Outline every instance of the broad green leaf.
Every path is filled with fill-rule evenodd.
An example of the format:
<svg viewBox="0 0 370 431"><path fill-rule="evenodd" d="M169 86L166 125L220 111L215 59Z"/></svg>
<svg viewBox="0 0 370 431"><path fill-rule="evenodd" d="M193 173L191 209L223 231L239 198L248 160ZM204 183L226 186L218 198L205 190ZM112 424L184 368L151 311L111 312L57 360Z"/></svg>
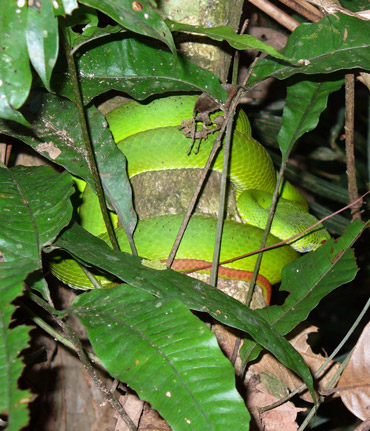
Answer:
<svg viewBox="0 0 370 431"><path fill-rule="evenodd" d="M229 429L248 430L250 418L243 400L235 389L235 377L233 367L221 352L216 339L206 325L193 315L180 300L173 298L156 298L144 291L127 285L123 285L103 291L95 290L82 294L74 301L70 310L84 325L93 348L104 366L112 376L126 383L137 392L141 399L148 401L166 420L173 430L212 430L212 431Z"/></svg>
<svg viewBox="0 0 370 431"><path fill-rule="evenodd" d="M62 229L69 223L72 215L72 208L69 198L73 191L71 177L66 173L58 174L49 167L45 166L35 167L26 167L20 166L10 169L0 167L0 184L2 184L0 199L0 249L6 262L20 258L28 258L40 263L42 247L51 243Z"/></svg>
<svg viewBox="0 0 370 431"><path fill-rule="evenodd" d="M21 374L23 366L22 361L18 356L21 351L27 347L29 327L19 326L10 330L11 317L15 309L11 302L22 294L23 286L22 282L35 271L41 268L41 253L43 246L51 243L59 232L69 223L72 213L72 208L69 198L72 192L72 183L68 174L58 174L49 167L18 167L10 169L0 165L0 184L2 185L0 193L0 249L5 261L0 263L0 412L8 415L8 425L7 430L17 431L27 424L28 419L27 408L29 393L18 389L18 380Z"/></svg>
<svg viewBox="0 0 370 431"><path fill-rule="evenodd" d="M222 26L210 28L199 26L195 26L188 24L167 21L169 28L173 31L180 31L204 35L214 40L221 41L225 40L229 45L238 50L255 49L270 55L274 57L282 59L286 61L296 63L296 60L285 56L271 46L251 35L239 35L229 26Z"/></svg>
<svg viewBox="0 0 370 431"><path fill-rule="evenodd" d="M37 2L30 3L28 7L27 26L26 36L28 51L31 62L41 79L45 87L50 91L50 78L57 59L59 42L58 27L58 22L56 17L54 17L53 10L52 0L43 0L41 3Z"/></svg>
<svg viewBox="0 0 370 431"><path fill-rule="evenodd" d="M26 2L18 2L22 4L18 7L17 1L4 1L0 3L0 44L1 48L0 75L0 113L1 117L15 121L25 125L27 123L20 113L14 111L23 105L29 93L31 87L32 77L28 56L26 42L27 10Z"/></svg>
<svg viewBox="0 0 370 431"><path fill-rule="evenodd" d="M176 58L176 48L170 30L157 12L153 8L147 0L82 0L81 3L94 8L104 13L109 16L125 28L139 34L147 36L161 41L168 46L168 47Z"/></svg>
<svg viewBox="0 0 370 431"><path fill-rule="evenodd" d="M78 65L83 96L85 104L89 103L93 98L112 89L124 92L136 99L143 100L154 94L162 94L168 92L184 92L189 91L206 92L221 102L225 102L227 98L227 93L221 85L217 77L212 73L195 65L179 54L176 61L169 51L148 41L138 37L134 38L128 35L119 36L118 40L108 41L85 52L78 60ZM72 88L67 79L59 77L60 81L55 83L55 88L59 87L58 92L74 100Z"/></svg>
<svg viewBox="0 0 370 431"><path fill-rule="evenodd" d="M176 298L180 300L190 309L208 313L221 322L244 331L250 335L255 341L273 353L277 359L300 376L312 390L312 377L302 358L285 339L279 336L273 331L267 330L267 323L252 310L244 306L239 302L208 285L171 270L155 270L141 264L141 258L112 250L101 240L89 234L77 225L74 224L59 237L53 246L64 249L75 257L115 275L122 280L136 288L146 291L160 298Z"/></svg>
<svg viewBox="0 0 370 431"><path fill-rule="evenodd" d="M91 136L94 136L93 145L99 172L105 193L113 207L119 219L127 234L132 234L137 222L137 218L132 199L132 189L127 174L127 166L126 159L113 140L110 132L106 125L105 117L92 105L88 110Z"/></svg>
<svg viewBox="0 0 370 431"><path fill-rule="evenodd" d="M34 259L27 257L20 257L10 262L0 262L0 414L7 418L8 425L6 429L9 431L17 431L24 427L28 422L28 411L27 407L31 397L30 392L18 389L18 381L21 376L23 368L23 362L19 355L22 350L28 347L30 326L21 325L9 330L9 328L15 308L11 303L22 294L23 286L23 281L33 270L37 269L38 263Z"/></svg>
<svg viewBox="0 0 370 431"><path fill-rule="evenodd" d="M366 21L350 16L339 14L326 16L318 22L311 24L301 24L291 35L285 48L279 52L289 57L294 56L297 60L301 60L302 67L293 66L282 61L268 58L260 60L256 65L249 81L249 85L270 76L280 79L285 79L297 73L310 74L328 74L343 69L361 68L366 70L370 70L370 21Z"/></svg>
<svg viewBox="0 0 370 431"><path fill-rule="evenodd" d="M31 99L26 108L36 110L37 116L32 123L32 129L22 128L12 128L10 124L0 121L0 132L21 139L49 160L62 166L74 175L82 178L95 190L95 185L87 162L85 147L83 141L81 128L77 120L78 114L75 105L67 99L48 94L40 101L37 96ZM136 222L136 216L132 203L131 187L127 177L126 168L126 159L114 142L104 117L95 107L91 106L87 111L91 135L96 158L104 189L109 200L119 215L120 220L128 233L134 229ZM27 116L31 118L31 112L25 110Z"/></svg>
<svg viewBox="0 0 370 431"><path fill-rule="evenodd" d="M321 114L326 107L329 94L341 88L343 84L343 80L318 82L305 80L293 84L288 87L286 102L284 108L282 120L282 126L278 136L278 140L282 154L283 160L287 159L297 139L307 132L314 129L317 125Z"/></svg>
<svg viewBox="0 0 370 431"><path fill-rule="evenodd" d="M331 239L314 252L309 253L288 265L283 269L280 290L290 292L283 305L266 307L255 312L271 323L269 325L282 335L286 334L307 318L308 314L316 307L321 300L336 288L353 280L358 270L353 252L350 248L364 230L364 226L361 222L357 221L348 227L342 237L335 240ZM245 340L241 352L242 358L251 360L257 356L261 349L252 340Z"/></svg>

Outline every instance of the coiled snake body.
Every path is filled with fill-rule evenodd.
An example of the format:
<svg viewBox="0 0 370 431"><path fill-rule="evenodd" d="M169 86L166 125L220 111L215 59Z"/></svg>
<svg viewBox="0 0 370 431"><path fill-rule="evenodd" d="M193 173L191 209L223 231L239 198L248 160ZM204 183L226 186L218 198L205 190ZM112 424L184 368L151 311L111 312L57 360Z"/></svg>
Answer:
<svg viewBox="0 0 370 431"><path fill-rule="evenodd" d="M197 96L171 96L157 99L148 104L143 104L133 101L118 107L106 116L115 140L128 161L128 173L130 178L143 172L156 170L200 168L204 166L217 134L211 134L200 143L200 152L187 154L190 140L178 129L183 120L192 120L193 109ZM233 133L229 176L236 189L238 211L244 223L226 221L223 232L220 262L242 255L259 248L276 182L276 174L271 160L267 152L251 135L249 120L242 110L238 112ZM216 224L216 218L196 215L192 217L177 253L174 269L192 271L201 263L212 261ZM135 244L139 255L148 259L163 260L167 258L182 219L183 215L167 215L140 220L134 235ZM285 240L302 231L316 222L316 218L308 213L306 201L294 187L285 182L268 239L268 245ZM260 271L262 285L266 279L272 284L281 281L281 271L284 266L298 257L298 252L314 251L329 235L322 226L288 246L265 252ZM61 281L75 288L86 289L93 287L74 259L61 259L52 261L51 270ZM257 257L251 256L220 267L220 277L249 279ZM117 236L122 251L129 252L130 248L123 229L117 227ZM88 202L81 211L82 220L102 217L92 210ZM223 152L221 149L211 169L218 171L222 169ZM111 285L112 280L101 274L97 279L105 286ZM85 201L92 196L85 192ZM103 239L108 239L102 234Z"/></svg>

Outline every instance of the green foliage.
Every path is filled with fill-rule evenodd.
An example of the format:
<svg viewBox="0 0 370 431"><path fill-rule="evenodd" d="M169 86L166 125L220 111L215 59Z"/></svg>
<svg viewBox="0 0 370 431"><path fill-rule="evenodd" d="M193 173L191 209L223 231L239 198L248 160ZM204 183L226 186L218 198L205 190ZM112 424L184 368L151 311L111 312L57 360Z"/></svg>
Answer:
<svg viewBox="0 0 370 431"><path fill-rule="evenodd" d="M28 275L42 267L41 254L43 247L51 243L57 235L70 221L72 214L72 206L69 199L72 193L72 182L68 173L58 174L52 171L49 167L25 168L20 166L12 169L0 166L0 182L3 186L0 196L0 243L5 262L0 262L0 392L0 410L8 414L8 429L14 431L21 429L28 421L27 403L30 396L28 392L17 388L17 382L22 372L22 360L18 356L21 351L27 347L29 327L23 325L10 329L11 317L15 309L11 303L22 294L23 287L22 283Z"/></svg>
<svg viewBox="0 0 370 431"><path fill-rule="evenodd" d="M83 322L95 352L111 375L135 388L142 399L150 399L151 405L159 411L173 428L180 431L189 429L202 430L223 430L227 428L248 429L249 415L240 396L236 390L234 382L234 371L229 361L224 357L219 348L215 337L206 325L193 315L180 299L163 297L159 299L148 293L127 285L122 285L105 292L97 290L85 293L75 300L70 310Z"/></svg>
<svg viewBox="0 0 370 431"><path fill-rule="evenodd" d="M274 353L277 358L289 368L295 371L312 388L311 376L300 357L284 338L269 330L264 319L260 319L256 313L230 297L204 283L197 281L171 270L155 270L142 265L140 258L112 250L101 240L89 234L75 223L71 228L63 233L55 243L55 247L60 247L81 260L98 267L118 277L135 288L144 290L160 298L176 298L180 300L190 309L208 313L213 317L223 323L246 332L261 345Z"/></svg>
<svg viewBox="0 0 370 431"><path fill-rule="evenodd" d="M83 78L81 84L85 104L90 102L93 98L111 89L123 91L135 99L142 100L154 94L159 94L174 91L188 91L207 92L217 99L225 102L227 94L215 75L197 66L181 56L174 57L170 52L160 45L143 38L135 37L130 33L125 33L117 40L107 39L105 43L89 49L78 58L79 73ZM74 98L69 78L62 80L57 76L59 93L72 99Z"/></svg>
<svg viewBox="0 0 370 431"><path fill-rule="evenodd" d="M281 289L289 293L283 304L254 311L207 285L170 270L160 271L143 266L140 258L112 250L71 221L72 174L85 180L91 187L95 187L88 161L69 71L65 59L64 40L74 55L91 138L107 202L116 212L129 233L135 228L136 220L124 157L114 143L104 118L94 105L96 98L114 89L139 100L169 92L204 92L223 103L227 100L227 93L214 74L199 67L177 52L171 31L199 34L212 41L225 41L237 49L253 48L271 54L258 62L248 85L256 83L270 76L283 80L290 78L278 139L284 162L299 138L316 127L327 105L329 96L342 87L345 70L354 68L370 69L369 22L345 15L328 16L314 24L302 24L291 35L285 48L280 52L250 36L238 36L229 27L205 28L164 21L151 3L144 1L101 0L81 1L82 5L73 0L39 2L3 1L0 8L0 39L2 48L0 66L0 133L23 142L66 171L60 174L48 167L10 168L0 165L0 249L4 261L0 261L0 413L7 414L8 430L19 431L28 421L27 404L30 394L17 386L23 367L20 352L27 347L29 327L25 325L11 326L11 319L16 307L10 303L24 295L22 283L25 279L46 301L51 298L44 280L40 275L43 265L43 253L61 247L81 262L99 267L128 283L110 290L98 290L82 294L65 313L76 315L86 328L93 349L110 374L128 384L156 408L175 430L190 429L197 430L248 429L249 415L236 389L232 367L221 353L212 334L189 310L205 312L217 320L248 334L242 352L243 359L254 357L264 348L302 378L312 392L314 381L302 358L284 338L332 291L355 278L357 268L351 247L363 229L360 223L352 224L336 243L332 240L315 252L301 258L284 269ZM342 186L297 173L297 178L310 187L317 184L318 194L344 202L347 198ZM100 26L97 10L114 21L114 25ZM344 226L338 223L337 232Z"/></svg>
<svg viewBox="0 0 370 431"><path fill-rule="evenodd" d="M357 273L358 269L353 254L353 250L350 248L363 231L364 227L359 221L350 226L342 236L335 241L331 239L316 251L308 254L289 264L283 269L282 280L280 291L290 292L282 306L269 306L255 312L261 316L280 334L285 335L295 328L299 322L305 321L310 311L315 308L323 298L336 288L353 280ZM246 361L256 358L261 349L256 343L246 340L242 348L241 356Z"/></svg>
<svg viewBox="0 0 370 431"><path fill-rule="evenodd" d="M298 73L309 74L329 74L342 69L362 68L368 71L369 67L368 57L370 30L370 22L346 15L337 14L327 16L317 23L300 25L292 34L282 52L286 56L296 58L303 66L299 68L285 63L279 60L275 61L269 58L264 59L256 65L253 76L249 83L259 81L264 77L273 76L279 79L285 79Z"/></svg>
<svg viewBox="0 0 370 431"><path fill-rule="evenodd" d="M277 58L284 60L288 62L295 63L295 59L287 57L283 55L273 47L250 35L237 35L232 28L228 26L224 26L209 28L198 26L194 26L186 24L173 22L169 21L168 23L172 31L176 32L180 31L203 35L208 37L211 39L219 41L227 41L229 45L238 50L252 49L256 49Z"/></svg>

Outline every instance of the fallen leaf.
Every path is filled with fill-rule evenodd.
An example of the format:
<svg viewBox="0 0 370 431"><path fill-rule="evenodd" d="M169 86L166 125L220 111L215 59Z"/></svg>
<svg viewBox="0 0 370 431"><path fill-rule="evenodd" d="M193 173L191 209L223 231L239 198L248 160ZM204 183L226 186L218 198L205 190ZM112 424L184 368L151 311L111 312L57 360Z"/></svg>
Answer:
<svg viewBox="0 0 370 431"><path fill-rule="evenodd" d="M260 429L271 431L295 431L298 429L298 425L296 421L297 413L306 410L301 408L296 408L292 402L287 402L273 409L260 413L259 413L258 409L274 403L280 399L283 395L281 392L277 397L271 394L266 385L276 388L274 384L274 377L265 375L263 383L260 376L253 376L249 381L247 387L247 406L254 418ZM273 379L268 383L269 378Z"/></svg>
<svg viewBox="0 0 370 431"><path fill-rule="evenodd" d="M336 388L336 391L340 396L345 405L355 416L364 421L370 417L370 323L368 323L364 329L354 348L351 358L344 370Z"/></svg>
<svg viewBox="0 0 370 431"><path fill-rule="evenodd" d="M277 361L273 355L267 353L262 356L260 361L251 367L251 372L256 373L256 374L269 372L276 376L280 381L284 382L287 388L291 391L293 391L304 383L290 370ZM295 331L295 335L293 335L288 339L293 346L302 356L307 365L313 374L314 374L327 359L326 357L319 354L314 353L306 340L311 333L319 331L317 327L312 326L302 329L302 326L299 326L299 332ZM315 378L316 387L319 391L325 389L328 383L331 379L340 365L332 361L323 373L316 379ZM313 402L312 398L307 389L304 392L300 393L300 397L306 401Z"/></svg>
<svg viewBox="0 0 370 431"><path fill-rule="evenodd" d="M136 426L138 425L144 406L144 402L139 399L135 393L128 392L123 396L120 397L119 400L125 410L127 414L135 425ZM114 431L129 431L130 429L128 425L123 420L121 417L118 417L117 423Z"/></svg>

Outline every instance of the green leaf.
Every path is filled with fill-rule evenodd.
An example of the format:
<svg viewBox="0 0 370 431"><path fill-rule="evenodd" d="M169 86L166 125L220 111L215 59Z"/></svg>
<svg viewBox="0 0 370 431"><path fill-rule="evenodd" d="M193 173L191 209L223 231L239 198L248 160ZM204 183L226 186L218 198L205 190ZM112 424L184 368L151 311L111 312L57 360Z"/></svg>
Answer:
<svg viewBox="0 0 370 431"><path fill-rule="evenodd" d="M172 31L180 31L204 35L214 40L221 41L225 40L229 45L238 50L255 49L270 55L273 57L279 58L291 62L297 62L295 60L285 56L271 46L256 38L250 35L239 35L229 26L222 26L210 28L181 23L166 21Z"/></svg>
<svg viewBox="0 0 370 431"><path fill-rule="evenodd" d="M288 86L287 96L282 119L282 126L278 136L278 140L282 154L283 160L287 159L297 139L307 132L314 129L317 125L321 114L326 107L329 94L341 88L343 84L344 80L334 81L316 82L307 80L298 82Z"/></svg>
<svg viewBox="0 0 370 431"><path fill-rule="evenodd" d="M94 8L108 15L118 23L127 29L139 34L147 36L161 41L168 46L174 56L176 56L176 48L170 30L160 16L151 6L148 1L144 0L137 1L129 0L83 0L81 3Z"/></svg>
<svg viewBox="0 0 370 431"><path fill-rule="evenodd" d="M80 124L76 119L78 115L75 105L70 101L48 93L42 100L37 96L31 98L26 108L36 110L37 116L32 122L32 129L13 128L8 123L0 121L0 132L22 140L32 147L38 152L53 162L62 166L74 175L82 178L95 190L95 185L87 162ZM127 177L125 157L117 147L108 128L104 116L92 105L87 110L90 131L96 158L104 189L109 200L119 216L122 225L126 227L126 231L131 232L136 224L136 214L133 207L131 187ZM36 115L25 109L29 118Z"/></svg>
<svg viewBox="0 0 370 431"><path fill-rule="evenodd" d="M335 240L331 239L314 252L309 253L289 264L283 270L280 291L288 291L289 295L282 306L269 306L255 312L261 316L269 322L272 328L282 335L286 334L307 318L308 314L316 307L321 300L336 288L353 280L358 270L353 252L350 248L364 230L364 226L361 222L357 221L349 225L342 237ZM241 358L253 360L261 350L252 340L245 340L241 352Z"/></svg>
<svg viewBox="0 0 370 431"><path fill-rule="evenodd" d="M95 26L88 26L84 27L82 34L76 35L72 42L72 53L75 53L78 49L87 44L93 41L107 36L111 36L113 34L122 33L127 32L121 26L115 25L117 26L107 26L103 28Z"/></svg>
<svg viewBox="0 0 370 431"><path fill-rule="evenodd" d="M274 354L276 358L299 375L308 385L312 389L312 377L302 358L285 339L279 336L273 331L268 330L266 322L257 316L256 312L247 308L239 302L208 285L171 270L155 270L141 264L141 258L112 250L101 240L89 234L77 225L75 223L59 237L52 248L63 248L75 257L115 275L122 280L138 289L144 290L160 298L176 298L180 300L190 309L208 313L218 320L232 327L238 328L246 332L258 343Z"/></svg>
<svg viewBox="0 0 370 431"><path fill-rule="evenodd" d="M28 258L40 263L42 247L52 242L60 231L69 223L72 215L72 208L69 198L73 191L71 177L66 173L58 174L49 167L45 166L35 167L27 167L20 166L10 169L0 167L0 182L2 186L0 198L0 248L5 260L9 261L21 258Z"/></svg>
<svg viewBox="0 0 370 431"><path fill-rule="evenodd" d="M235 379L233 367L221 352L216 339L210 330L184 306L180 300L173 298L157 299L148 293L123 284L112 289L102 291L96 290L82 294L73 303L69 311L79 318L86 328L94 350L104 366L112 376L128 384L137 392L141 399L148 401L166 420L172 428L178 430L220 430L230 429L247 430L250 418L244 403L235 388Z"/></svg>
<svg viewBox="0 0 370 431"><path fill-rule="evenodd" d="M137 217L133 205L131 185L127 175L127 166L126 159L113 140L110 132L106 125L105 117L92 105L88 110L88 112L91 136L93 136L93 146L99 172L105 193L119 218L121 226L124 226L126 233L132 234L135 228L137 221Z"/></svg>
<svg viewBox="0 0 370 431"><path fill-rule="evenodd" d="M29 126L30 124L29 123L23 116L20 112L12 108L8 103L4 94L2 94L0 89L0 118L14 121L25 126Z"/></svg>
<svg viewBox="0 0 370 431"><path fill-rule="evenodd" d="M32 77L28 56L26 42L27 10L26 2L19 8L16 1L5 1L0 3L0 43L1 47L0 76L0 117L16 121L22 124L27 124L21 114L14 111L23 105L28 96L31 87Z"/></svg>
<svg viewBox="0 0 370 431"><path fill-rule="evenodd" d="M317 23L309 24L300 24L289 38L286 47L279 52L289 57L294 57L302 62L302 66L298 67L290 65L281 61L268 58L260 60L256 65L249 81L249 85L270 76L280 79L285 79L297 73L312 74L322 73L327 74L343 69L361 68L366 70L370 69L370 22L339 13L327 16Z"/></svg>
<svg viewBox="0 0 370 431"><path fill-rule="evenodd" d="M23 281L33 270L37 268L37 261L27 257L20 257L11 262L0 262L0 413L7 417L8 425L6 429L9 431L17 431L24 427L28 422L28 414L27 405L30 401L31 395L28 391L18 389L18 380L22 374L23 366L22 359L18 357L20 352L28 346L29 337L28 335L31 328L24 325L9 329L12 315L16 308L10 303L22 294L23 286Z"/></svg>
<svg viewBox="0 0 370 431"><path fill-rule="evenodd" d="M54 16L52 2L51 0L46 0L41 3L37 2L32 2L28 7L27 26L26 37L28 50L31 62L33 66L39 75L45 87L50 91L50 83L51 75L57 59L59 42L58 33L58 21Z"/></svg>
<svg viewBox="0 0 370 431"><path fill-rule="evenodd" d="M21 374L23 366L22 362L18 355L27 346L29 328L25 326L19 326L10 330L11 317L16 307L9 304L22 294L23 286L22 282L32 273L41 267L41 253L43 246L51 243L62 228L69 223L72 213L72 208L69 198L72 192L72 183L68 173L58 174L49 167L19 167L8 169L1 164L0 169L0 184L2 184L0 195L0 249L5 261L0 263L0 412L8 415L8 430L17 431L28 423L27 404L30 396L28 392L17 389L17 382Z"/></svg>
<svg viewBox="0 0 370 431"><path fill-rule="evenodd" d="M225 102L227 98L227 92L221 85L217 77L212 73L195 65L179 54L176 61L168 51L142 38L133 38L128 35L124 35L117 40L110 41L90 49L79 58L78 65L83 96L85 105L95 97L111 89L122 91L136 99L142 100L152 95L170 92L191 91L206 92L221 102ZM72 88L69 82L59 76L61 86L57 91L73 100L74 96Z"/></svg>
<svg viewBox="0 0 370 431"><path fill-rule="evenodd" d="M8 123L0 121L0 132L6 135L15 137L25 142L49 160L62 166L74 175L82 178L95 190L95 185L86 158L85 148L82 138L82 133L80 125L76 118L78 118L77 110L73 102L48 93L42 100L37 96L30 99L28 107L36 111L38 116L32 121L32 129L13 128ZM87 111L91 136L93 140L93 145L104 189L109 200L119 215L122 225L126 227L129 232L136 226L136 214L132 204L131 186L127 177L125 156L118 149L113 139L104 117L95 107L91 106ZM28 111L26 115L35 117L35 113Z"/></svg>

